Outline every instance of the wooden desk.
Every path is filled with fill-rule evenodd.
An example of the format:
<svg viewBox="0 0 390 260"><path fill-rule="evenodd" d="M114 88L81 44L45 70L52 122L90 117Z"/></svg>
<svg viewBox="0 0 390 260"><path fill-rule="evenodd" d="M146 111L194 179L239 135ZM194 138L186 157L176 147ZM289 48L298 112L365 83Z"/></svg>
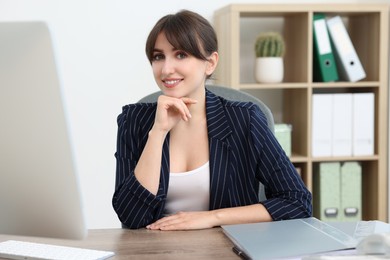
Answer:
<svg viewBox="0 0 390 260"><path fill-rule="evenodd" d="M18 240L51 244L86 248L100 250L113 251L116 255L108 259L133 259L137 260L150 259L168 259L172 260L179 259L181 260L186 259L233 259L235 260L240 259L232 250L233 243L223 234L221 227L209 229L192 231L152 231L144 229L135 230L119 229L108 229L90 230L86 239L82 240L69 240L49 239L30 237L20 237L16 236L0 235L0 242L11 239Z"/></svg>

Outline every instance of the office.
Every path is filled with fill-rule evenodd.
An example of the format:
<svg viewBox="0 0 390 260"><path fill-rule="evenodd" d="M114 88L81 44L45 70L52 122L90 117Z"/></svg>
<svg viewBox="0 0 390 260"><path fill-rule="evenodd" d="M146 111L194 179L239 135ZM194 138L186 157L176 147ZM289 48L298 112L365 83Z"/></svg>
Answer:
<svg viewBox="0 0 390 260"><path fill-rule="evenodd" d="M172 0L169 4L152 1L140 2L136 9L129 1L33 1L0 1L0 21L21 20L45 20L52 27L64 95L68 112L78 171L80 175L88 226L92 228L119 227L119 222L112 209L111 200L114 185L115 163L114 157L116 133L116 117L119 113L122 105L136 101L147 94L156 90L150 67L144 53L144 44L147 33L157 19L164 14L184 8L192 9L212 20L214 11L233 2L225 1L201 2L197 1L185 2ZM236 3L256 3L260 1L236 1ZM276 1L280 3L292 4L297 1ZM343 1L343 3L360 3L364 1ZM312 1L299 1L304 4ZM390 1L375 1L385 3Z"/></svg>

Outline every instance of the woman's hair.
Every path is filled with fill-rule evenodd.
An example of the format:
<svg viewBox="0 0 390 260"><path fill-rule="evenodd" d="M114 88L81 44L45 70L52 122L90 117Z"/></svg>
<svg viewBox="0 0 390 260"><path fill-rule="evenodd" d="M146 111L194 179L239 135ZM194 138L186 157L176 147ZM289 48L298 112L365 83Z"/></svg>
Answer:
<svg viewBox="0 0 390 260"><path fill-rule="evenodd" d="M150 32L146 42L146 54L150 63L152 63L155 45L158 35L163 32L170 44L178 50L182 50L191 55L199 59L206 60L208 56L214 52L218 51L218 44L216 34L212 26L205 18L194 12L186 10L183 10L175 14L166 15L159 20Z"/></svg>

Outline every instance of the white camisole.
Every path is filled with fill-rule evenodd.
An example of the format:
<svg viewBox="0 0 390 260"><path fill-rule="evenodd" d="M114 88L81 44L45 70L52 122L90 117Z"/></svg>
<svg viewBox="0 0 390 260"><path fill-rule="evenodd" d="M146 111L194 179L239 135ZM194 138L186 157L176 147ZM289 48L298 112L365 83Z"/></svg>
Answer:
<svg viewBox="0 0 390 260"><path fill-rule="evenodd" d="M170 173L170 177L167 197L164 214L167 215L182 211L204 211L209 210L210 179L209 161L198 168L187 172L179 173Z"/></svg>

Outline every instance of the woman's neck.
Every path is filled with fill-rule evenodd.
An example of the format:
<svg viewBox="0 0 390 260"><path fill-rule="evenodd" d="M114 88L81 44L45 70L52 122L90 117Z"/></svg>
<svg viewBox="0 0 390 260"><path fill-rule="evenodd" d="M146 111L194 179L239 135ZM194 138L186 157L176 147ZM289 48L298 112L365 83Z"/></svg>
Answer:
<svg viewBox="0 0 390 260"><path fill-rule="evenodd" d="M193 118L194 117L205 117L206 113L206 99L205 88L203 88L201 89L196 94L195 92L193 96L190 97L197 100L197 103L189 106L189 110Z"/></svg>

